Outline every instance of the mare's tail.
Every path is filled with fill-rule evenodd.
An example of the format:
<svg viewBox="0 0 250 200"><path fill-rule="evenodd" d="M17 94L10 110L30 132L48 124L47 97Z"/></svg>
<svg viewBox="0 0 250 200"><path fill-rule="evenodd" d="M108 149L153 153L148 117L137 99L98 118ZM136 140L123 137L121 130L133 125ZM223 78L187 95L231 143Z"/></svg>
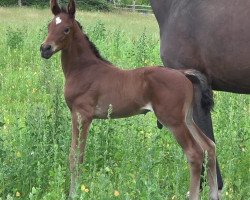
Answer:
<svg viewBox="0 0 250 200"><path fill-rule="evenodd" d="M201 93L201 106L205 113L209 113L213 108L214 104L213 97L213 93L211 87L208 82L207 77L202 73L196 70L191 69L189 70L185 70L183 71L186 77L194 84L198 85ZM199 91L194 91L197 92Z"/></svg>

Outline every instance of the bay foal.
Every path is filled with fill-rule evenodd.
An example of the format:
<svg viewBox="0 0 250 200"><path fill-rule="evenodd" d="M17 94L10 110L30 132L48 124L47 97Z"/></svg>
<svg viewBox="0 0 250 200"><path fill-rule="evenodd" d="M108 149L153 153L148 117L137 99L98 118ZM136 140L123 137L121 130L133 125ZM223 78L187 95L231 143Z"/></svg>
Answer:
<svg viewBox="0 0 250 200"><path fill-rule="evenodd" d="M215 163L215 146L213 142L205 136L201 130L194 122L192 118L193 103L195 94L192 82L187 78L183 72L159 67L147 67L131 70L122 70L114 66L102 58L98 51L81 29L81 27L75 19L75 0L70 0L67 9L61 9L56 0L51 0L51 9L54 16L48 27L48 35L41 47L41 56L48 59L55 53L61 50L61 57L62 67L65 77L65 99L72 115L72 139L69 160L70 160L71 182L69 195L73 198L75 191L75 184L78 174L75 173L76 169L76 165L82 163L84 158L84 152L88 130L93 119L97 118L106 119L108 115L109 106L112 105L112 109L111 118L121 118L153 111L160 123L169 128L186 155L190 166L190 199L195 200L199 199L199 187L202 164L204 156L204 151L208 151L208 178L211 191L210 194L211 199L217 200L218 196ZM194 71L187 72L187 75L190 79L200 80L198 74ZM77 154L77 149L80 149L80 155ZM82 130L77 129L81 126Z"/></svg>

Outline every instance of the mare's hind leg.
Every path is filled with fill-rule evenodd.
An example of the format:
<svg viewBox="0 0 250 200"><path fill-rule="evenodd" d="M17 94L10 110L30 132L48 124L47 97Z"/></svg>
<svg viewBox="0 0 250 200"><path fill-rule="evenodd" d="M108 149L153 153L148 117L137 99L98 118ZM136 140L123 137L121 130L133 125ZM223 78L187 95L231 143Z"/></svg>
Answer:
<svg viewBox="0 0 250 200"><path fill-rule="evenodd" d="M191 133L196 140L202 148L202 149L207 151L208 155L208 178L210 189L210 196L212 200L218 200L218 187L217 183L216 164L216 159L215 146L214 142L207 137L202 131L194 122L192 116L192 109L190 109L188 113L186 118L186 122Z"/></svg>
<svg viewBox="0 0 250 200"><path fill-rule="evenodd" d="M201 106L201 100L200 102L201 97L200 90L196 87L200 87L196 85L194 85L196 89L194 90L196 91L195 94L196 95L193 109L193 117L195 122L198 126L206 135L206 136L214 142L215 142L215 140L213 130L211 115L211 113L206 113ZM217 180L218 185L218 189L221 191L223 187L223 182L219 166L218 162L216 161ZM202 171L202 176L204 173L204 168ZM201 190L202 188L202 183L201 185ZM203 182L203 179L200 181Z"/></svg>
<svg viewBox="0 0 250 200"><path fill-rule="evenodd" d="M190 186L189 190L190 192L189 199L192 200L198 200L199 198L200 176L202 168L203 156L203 150L195 140L193 137L184 121L179 123L170 123L163 117L159 116L158 117L156 112L156 114L157 118L159 119L162 124L168 127L169 127L177 141L182 148L188 160L190 167Z"/></svg>

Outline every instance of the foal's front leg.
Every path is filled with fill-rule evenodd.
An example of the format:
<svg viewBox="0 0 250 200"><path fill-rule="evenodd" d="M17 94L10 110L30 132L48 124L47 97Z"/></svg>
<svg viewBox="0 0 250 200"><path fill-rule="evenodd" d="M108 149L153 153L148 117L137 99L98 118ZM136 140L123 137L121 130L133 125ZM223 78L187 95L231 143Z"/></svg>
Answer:
<svg viewBox="0 0 250 200"><path fill-rule="evenodd" d="M74 198L75 192L75 185L77 181L78 175L79 177L79 172L77 168L79 165L83 163L85 146L87 138L88 131L92 120L92 117L86 117L86 115L78 113L79 112L75 112L73 113L72 114L72 138L70 152L69 156L70 164L71 179L70 186L69 198L71 199Z"/></svg>

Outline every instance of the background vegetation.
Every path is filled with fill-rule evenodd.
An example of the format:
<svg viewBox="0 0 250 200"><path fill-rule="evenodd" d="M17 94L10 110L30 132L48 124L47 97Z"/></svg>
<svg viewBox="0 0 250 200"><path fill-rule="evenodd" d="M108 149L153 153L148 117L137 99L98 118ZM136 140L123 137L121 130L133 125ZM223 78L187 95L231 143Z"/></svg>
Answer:
<svg viewBox="0 0 250 200"><path fill-rule="evenodd" d="M99 10L108 11L112 10L112 6L114 2L117 4L121 4L132 5L133 1L133 0L88 0L76 0L78 7L79 8L85 10ZM49 5L49 0L21 0L23 6L44 7L48 7ZM18 4L18 0L1 0L0 2L0 6L17 6ZM136 0L136 4L141 5L149 5L149 0ZM57 1L63 4L69 3L68 2L68 0L59 0Z"/></svg>
<svg viewBox="0 0 250 200"><path fill-rule="evenodd" d="M48 10L41 10L32 8L0 8L0 53L1 57L0 62L0 200L10 199L51 200L66 199L69 186L69 171L68 156L70 140L70 115L64 101L63 92L64 80L60 65L59 53L49 60L41 60L39 48L47 33L47 25L52 16ZM189 178L186 160L181 149L167 130L157 130L155 116L149 113L145 116L138 116L130 118L117 120L96 120L92 125L87 144L86 162L80 169L82 173L78 189L78 195L76 199L91 199L95 200L118 199L177 200L184 199L187 191ZM123 13L77 12L77 18L82 24L90 37L101 51L102 55L115 64L123 68L135 68L140 66L161 64L159 56L159 35L157 25L153 15L144 15L132 13ZM216 105L213 113L214 127L217 140L217 152L225 182L223 194L225 200L243 200L250 199L250 192L249 124L249 96L215 92ZM204 189L201 199L207 199L207 188Z"/></svg>

